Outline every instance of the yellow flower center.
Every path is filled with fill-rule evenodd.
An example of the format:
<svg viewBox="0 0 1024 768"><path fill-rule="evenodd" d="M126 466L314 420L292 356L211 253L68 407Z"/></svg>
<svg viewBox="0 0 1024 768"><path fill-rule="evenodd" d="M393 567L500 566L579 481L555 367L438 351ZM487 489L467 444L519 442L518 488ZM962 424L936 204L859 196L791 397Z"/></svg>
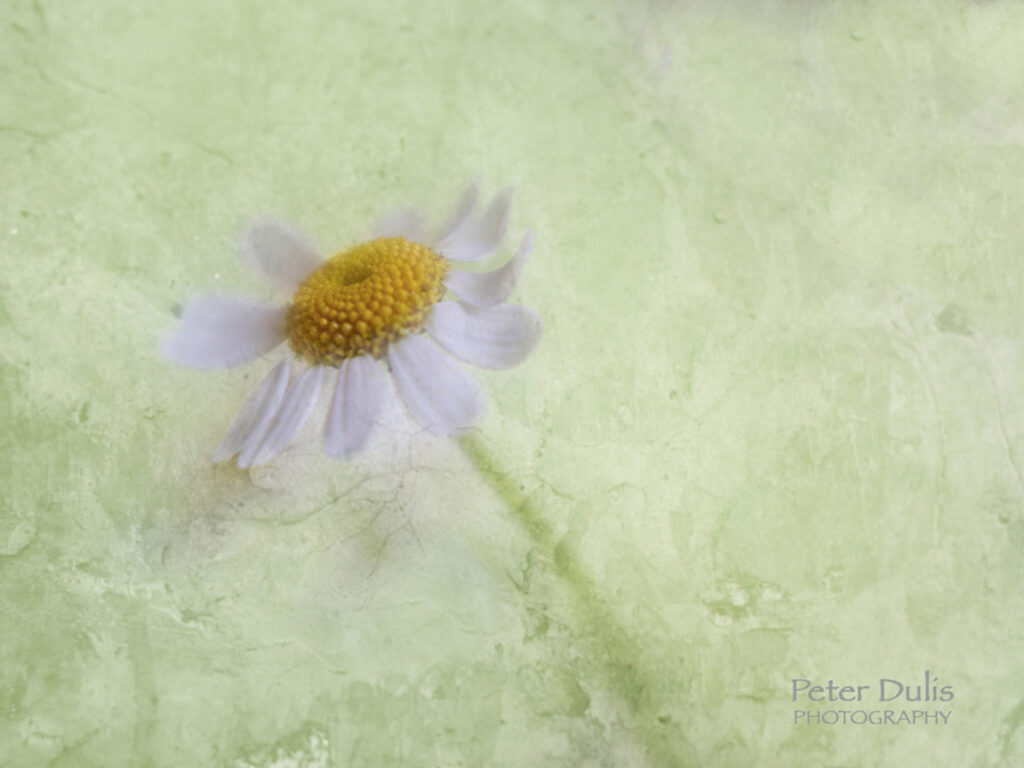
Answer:
<svg viewBox="0 0 1024 768"><path fill-rule="evenodd" d="M376 239L356 246L332 257L311 274L295 293L287 314L287 339L292 350L309 364L339 366L344 359L364 354L380 357L386 352L387 345L404 335L421 329L430 308L441 299L444 292L442 281L447 271L447 265L443 258L428 248L400 237Z"/></svg>

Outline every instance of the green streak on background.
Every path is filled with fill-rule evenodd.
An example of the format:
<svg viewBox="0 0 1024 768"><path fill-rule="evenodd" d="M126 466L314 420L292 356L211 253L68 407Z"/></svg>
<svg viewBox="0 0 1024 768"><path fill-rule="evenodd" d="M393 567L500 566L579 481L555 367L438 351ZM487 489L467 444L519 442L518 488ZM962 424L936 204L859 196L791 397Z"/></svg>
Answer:
<svg viewBox="0 0 1024 768"><path fill-rule="evenodd" d="M621 699L625 710L631 717L630 728L644 744L646 758L659 765L686 765L693 763L692 748L669 729L664 728L671 718L658 718L659 700L651 701L646 693L654 687L654 670L643 657L638 642L606 603L600 588L580 564L576 555L564 540L560 540L548 522L544 511L523 494L518 482L507 476L482 441L469 436L460 440L460 444L472 464L514 517L540 557L546 558L552 574L568 593L570 603L583 622L582 632L590 639L586 646L596 661L608 690ZM526 592L525 584L520 584L521 591Z"/></svg>
<svg viewBox="0 0 1024 768"><path fill-rule="evenodd" d="M1024 758L1024 558L1024 192L1024 7L1011 2L531 2L185 2L169 5L107 1L7 2L0 25L0 523L0 764L15 766L753 766L1017 766ZM546 338L527 363L508 372L474 372L490 403L480 427L460 442L414 438L341 465L320 457L312 431L275 464L248 474L207 460L242 399L274 361L203 375L161 361L156 347L184 300L201 289L272 297L236 258L237 233L251 215L274 213L309 231L327 252L366 238L374 216L391 205L420 204L437 220L473 178L491 192L510 182L519 186L511 233L532 227L539 241L516 297L544 317ZM928 669L956 691L946 727L794 727L791 678L866 684L885 676L916 684Z"/></svg>

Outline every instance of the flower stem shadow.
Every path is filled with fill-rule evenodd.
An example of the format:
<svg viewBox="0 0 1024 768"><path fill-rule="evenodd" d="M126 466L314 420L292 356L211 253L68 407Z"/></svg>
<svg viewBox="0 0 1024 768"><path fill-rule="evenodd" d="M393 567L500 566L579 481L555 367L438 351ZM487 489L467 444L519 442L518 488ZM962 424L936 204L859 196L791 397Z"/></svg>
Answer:
<svg viewBox="0 0 1024 768"><path fill-rule="evenodd" d="M495 457L476 434L465 434L458 438L459 445L483 479L502 501L535 548L551 564L551 570L563 585L578 613L586 634L596 639L598 645L595 649L602 657L597 664L609 689L623 704L623 710L639 742L645 748L650 765L680 768L696 764L695 751L677 728L666 727L664 718L659 720L658 703L652 695L659 687L650 664L645 662L638 640L618 618L592 578L582 566L568 542L560 540L540 509L522 490L519 483L502 471Z"/></svg>

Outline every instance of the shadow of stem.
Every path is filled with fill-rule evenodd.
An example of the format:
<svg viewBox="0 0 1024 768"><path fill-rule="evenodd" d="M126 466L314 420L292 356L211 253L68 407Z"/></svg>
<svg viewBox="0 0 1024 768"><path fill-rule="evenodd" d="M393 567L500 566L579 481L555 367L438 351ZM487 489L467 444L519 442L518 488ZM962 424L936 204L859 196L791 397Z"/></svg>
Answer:
<svg viewBox="0 0 1024 768"><path fill-rule="evenodd" d="M538 552L551 563L552 570L568 591L587 633L596 639L603 657L598 664L609 688L624 704L623 711L632 721L630 725L643 746L652 765L684 768L696 764L694 749L678 731L667 728L658 718L657 702L652 699L652 693L658 690L656 673L645 663L637 639L628 632L601 594L596 583L583 568L568 543L560 540L538 506L523 493L518 483L501 470L494 456L476 434L464 434L457 439L460 447L490 488L497 494Z"/></svg>

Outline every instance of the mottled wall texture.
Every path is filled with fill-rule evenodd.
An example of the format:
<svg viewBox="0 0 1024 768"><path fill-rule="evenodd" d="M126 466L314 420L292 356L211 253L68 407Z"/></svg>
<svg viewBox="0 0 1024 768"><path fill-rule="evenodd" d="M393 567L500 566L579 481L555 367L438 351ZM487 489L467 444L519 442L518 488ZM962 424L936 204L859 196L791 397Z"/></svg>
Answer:
<svg viewBox="0 0 1024 768"><path fill-rule="evenodd" d="M0 765L25 768L232 766L706 768L885 766L980 768L1024 765L1024 4L995 1L524 0L480 1L6 0L0 17ZM486 193L517 184L510 233L533 228L538 242L515 298L544 317L545 339L520 367L477 375L490 405L476 428L452 440L396 426L347 463L324 458L313 426L276 462L246 472L209 458L245 395L276 361L272 355L236 369L197 373L164 361L158 346L191 294L211 290L272 297L237 256L238 231L253 215L276 214L309 231L328 253L366 239L378 211L409 202L440 218L474 178Z"/></svg>

